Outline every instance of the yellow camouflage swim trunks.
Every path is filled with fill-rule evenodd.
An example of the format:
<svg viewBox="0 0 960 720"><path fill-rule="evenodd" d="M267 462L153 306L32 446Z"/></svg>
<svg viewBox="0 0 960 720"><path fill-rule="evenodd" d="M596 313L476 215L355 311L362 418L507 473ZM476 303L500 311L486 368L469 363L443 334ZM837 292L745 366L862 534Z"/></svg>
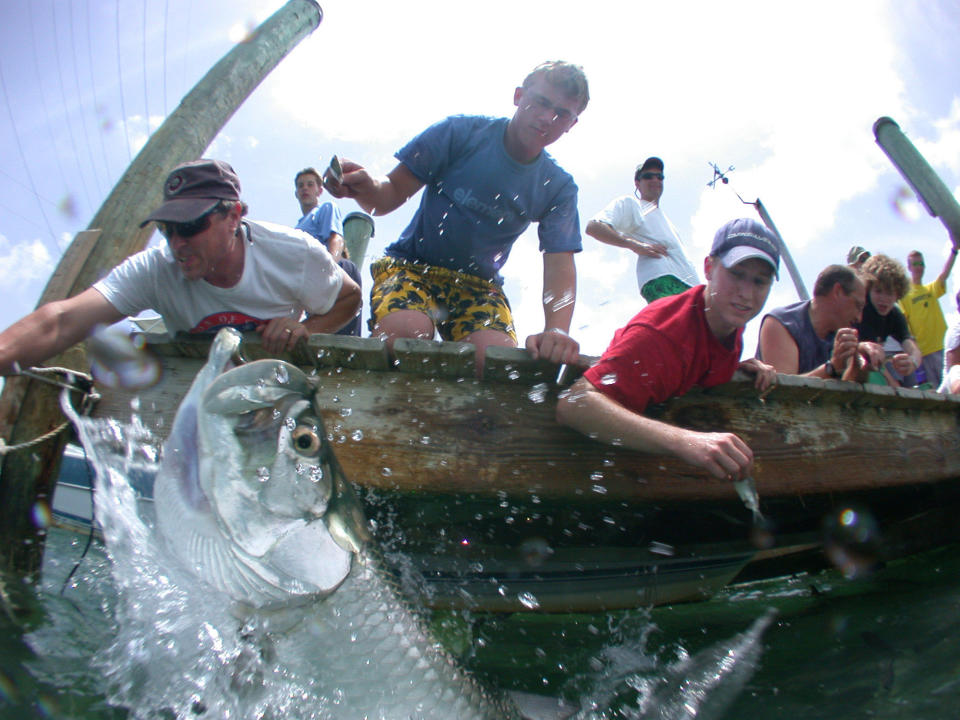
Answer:
<svg viewBox="0 0 960 720"><path fill-rule="evenodd" d="M459 341L477 331L485 329L494 330L508 334L516 344L517 338L509 304L499 285L479 277L438 266L432 266L391 257L384 257L372 263L371 316L369 323L371 331L386 314L400 310L413 310L421 312L431 318L440 336L446 340Z"/></svg>

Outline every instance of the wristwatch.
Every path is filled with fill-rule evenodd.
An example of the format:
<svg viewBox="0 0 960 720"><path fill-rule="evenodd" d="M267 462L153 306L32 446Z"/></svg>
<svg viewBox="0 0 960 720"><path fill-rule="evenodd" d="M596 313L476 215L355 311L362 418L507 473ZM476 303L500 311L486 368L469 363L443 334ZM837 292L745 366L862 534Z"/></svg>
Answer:
<svg viewBox="0 0 960 720"><path fill-rule="evenodd" d="M827 374L831 378L836 378L840 376L833 364L831 360L827 360L824 366Z"/></svg>

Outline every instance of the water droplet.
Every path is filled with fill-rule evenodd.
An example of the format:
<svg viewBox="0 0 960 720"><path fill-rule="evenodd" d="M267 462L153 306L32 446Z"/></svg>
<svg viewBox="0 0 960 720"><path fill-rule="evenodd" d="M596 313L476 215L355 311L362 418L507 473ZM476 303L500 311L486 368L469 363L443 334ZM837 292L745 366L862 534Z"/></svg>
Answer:
<svg viewBox="0 0 960 720"><path fill-rule="evenodd" d="M656 541L652 541L648 549L651 553L667 557L671 557L675 555L675 551L674 547L668 544Z"/></svg>
<svg viewBox="0 0 960 720"><path fill-rule="evenodd" d="M529 399L533 402L539 404L544 402L548 391L548 387L546 383L538 383L532 387L528 394Z"/></svg>
<svg viewBox="0 0 960 720"><path fill-rule="evenodd" d="M591 488L593 492L597 494L604 495L608 492L606 487L598 484L594 484Z"/></svg>
<svg viewBox="0 0 960 720"><path fill-rule="evenodd" d="M322 481L324 477L324 475L322 467L314 465L311 469L309 477L312 483L318 483Z"/></svg>
<svg viewBox="0 0 960 720"><path fill-rule="evenodd" d="M278 364L275 370L275 374L277 382L281 384L287 384L290 379L289 373L286 364Z"/></svg>
<svg viewBox="0 0 960 720"><path fill-rule="evenodd" d="M346 407L340 409L340 416L343 417L349 417L352 413L352 408Z"/></svg>
<svg viewBox="0 0 960 720"><path fill-rule="evenodd" d="M381 471L382 476L385 477L391 477L393 473L392 474L392 470L388 467L383 467Z"/></svg>
<svg viewBox="0 0 960 720"><path fill-rule="evenodd" d="M601 384L606 385L611 385L617 382L617 373L609 373L601 376Z"/></svg>
<svg viewBox="0 0 960 720"><path fill-rule="evenodd" d="M362 430L358 429L351 434L351 439L358 442L363 439L363 434Z"/></svg>
<svg viewBox="0 0 960 720"><path fill-rule="evenodd" d="M263 483L268 481L270 478L270 472L268 468L264 466L262 466L257 469L257 477L259 481Z"/></svg>
<svg viewBox="0 0 960 720"><path fill-rule="evenodd" d="M528 592L523 592L518 595L518 599L523 606L531 610L539 609L540 605L536 596Z"/></svg>

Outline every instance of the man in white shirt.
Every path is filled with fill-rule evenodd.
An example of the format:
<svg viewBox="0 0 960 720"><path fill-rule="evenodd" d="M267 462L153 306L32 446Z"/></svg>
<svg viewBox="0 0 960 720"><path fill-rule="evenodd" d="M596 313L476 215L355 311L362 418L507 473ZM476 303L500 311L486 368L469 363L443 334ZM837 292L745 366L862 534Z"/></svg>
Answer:
<svg viewBox="0 0 960 720"><path fill-rule="evenodd" d="M617 198L588 222L585 232L602 242L631 250L638 255L636 272L640 293L647 302L683 292L701 283L686 253L676 229L660 208L659 203L663 191L664 165L659 157L649 157L635 171L635 193Z"/></svg>
<svg viewBox="0 0 960 720"><path fill-rule="evenodd" d="M113 269L108 276L75 297L46 304L0 333L0 374L10 374L20 367L34 366L84 339L97 325L107 325L150 308L160 313L169 332L212 332L226 325L262 334L264 349L273 354L289 350L313 332L335 332L356 314L360 304L360 288L341 271L323 245L306 233L277 225L242 219L248 207L240 199L240 181L229 164L215 160L198 160L177 166L164 183L164 202L141 225L154 220L168 243L135 254Z"/></svg>

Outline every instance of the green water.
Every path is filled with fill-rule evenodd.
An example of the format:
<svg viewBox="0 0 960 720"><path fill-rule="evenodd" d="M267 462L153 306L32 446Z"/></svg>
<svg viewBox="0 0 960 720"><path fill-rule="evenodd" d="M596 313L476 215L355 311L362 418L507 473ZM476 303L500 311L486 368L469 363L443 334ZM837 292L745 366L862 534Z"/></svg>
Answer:
<svg viewBox="0 0 960 720"><path fill-rule="evenodd" d="M952 546L883 567L870 577L849 581L833 571L735 587L709 602L595 615L436 616L433 623L441 637L462 662L495 685L572 698L596 697L606 674L619 689L609 697L603 717L635 717L636 697L629 688L664 676L679 659L739 634L772 606L779 614L764 636L760 667L724 713L723 718L957 718L960 708L960 547ZM4 612L0 613L0 718L124 718L127 713L105 702L103 670L93 660L113 631L113 594L108 562L95 543L68 587L62 584L83 550L84 538L54 530L49 541L45 576L39 589L5 577ZM629 666L629 677L612 677ZM631 662L617 661L628 652Z"/></svg>

